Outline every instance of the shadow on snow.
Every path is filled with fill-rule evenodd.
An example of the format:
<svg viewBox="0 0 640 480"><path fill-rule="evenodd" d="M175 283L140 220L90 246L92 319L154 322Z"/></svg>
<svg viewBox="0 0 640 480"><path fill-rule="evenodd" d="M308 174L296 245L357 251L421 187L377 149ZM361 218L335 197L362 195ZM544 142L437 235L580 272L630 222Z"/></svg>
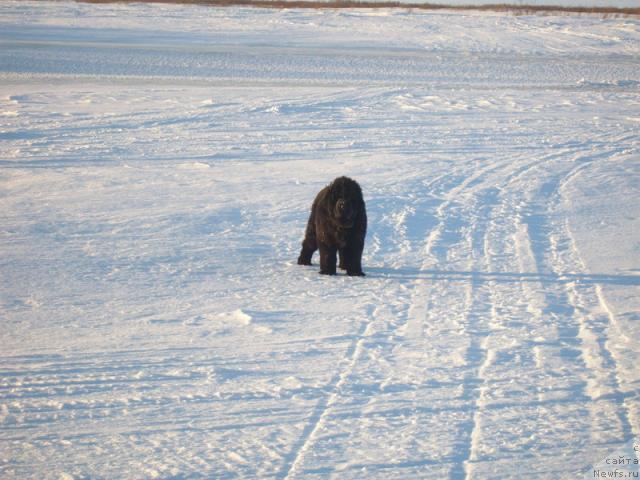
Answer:
<svg viewBox="0 0 640 480"><path fill-rule="evenodd" d="M437 281L441 280L456 281L491 282L514 283L529 282L552 283L564 284L569 283L596 284L623 285L636 286L640 285L640 275L592 274L569 274L514 272L492 272L449 270L433 270L429 269L423 270L417 268L405 267L396 268L390 267L366 267L366 273L371 278L379 278L409 280L428 280Z"/></svg>

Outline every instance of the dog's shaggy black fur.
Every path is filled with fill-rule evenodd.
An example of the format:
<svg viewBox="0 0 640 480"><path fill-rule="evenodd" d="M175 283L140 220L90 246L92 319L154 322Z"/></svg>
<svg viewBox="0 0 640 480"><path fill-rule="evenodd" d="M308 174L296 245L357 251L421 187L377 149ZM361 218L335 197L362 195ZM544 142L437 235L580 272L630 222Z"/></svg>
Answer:
<svg viewBox="0 0 640 480"><path fill-rule="evenodd" d="M337 254L339 254L339 268L344 269L349 276L363 276L361 261L367 226L367 220L366 211L361 189L357 182L347 177L339 177L320 191L314 200L306 229L298 264L303 265L311 265L311 260L314 252L319 248L320 254L320 274L336 275Z"/></svg>

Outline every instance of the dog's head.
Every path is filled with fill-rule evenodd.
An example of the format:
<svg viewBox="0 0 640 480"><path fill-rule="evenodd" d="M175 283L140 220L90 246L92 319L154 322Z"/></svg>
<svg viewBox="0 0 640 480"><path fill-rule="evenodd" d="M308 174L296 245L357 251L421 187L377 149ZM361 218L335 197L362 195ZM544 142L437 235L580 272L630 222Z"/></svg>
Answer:
<svg viewBox="0 0 640 480"><path fill-rule="evenodd" d="M346 227L351 227L353 224L357 215L361 208L362 202L362 195L360 187L357 182L347 177L339 177L332 182L330 186L330 190L329 194L333 217Z"/></svg>

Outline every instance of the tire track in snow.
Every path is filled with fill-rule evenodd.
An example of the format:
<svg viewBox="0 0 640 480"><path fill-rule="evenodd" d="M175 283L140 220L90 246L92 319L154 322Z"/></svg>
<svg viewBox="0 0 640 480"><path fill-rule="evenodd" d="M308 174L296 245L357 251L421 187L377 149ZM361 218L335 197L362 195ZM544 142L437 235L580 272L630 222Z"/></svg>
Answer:
<svg viewBox="0 0 640 480"><path fill-rule="evenodd" d="M309 418L309 422L305 426L299 439L290 452L277 478L285 480L295 478L300 474L305 457L312 448L318 433L325 425L331 409L341 396L342 389L348 380L363 351L363 346L368 330L375 320L377 308L373 305L369 305L365 316L365 320L361 321L360 325L349 348L347 349L343 358L346 365L337 371L327 386L328 395L319 400Z"/></svg>
<svg viewBox="0 0 640 480"><path fill-rule="evenodd" d="M451 475L451 479L472 478L473 472L473 462L478 460L482 444L483 420L484 411L487 405L486 393L488 388L487 370L496 360L496 351L491 342L491 335L498 322L494 294L497 282L493 281L482 284L475 274L472 279L472 287L474 294L473 305L478 305L469 312L469 330L474 336L476 344L469 347L469 359L475 362L473 381L465 385L472 403L473 413L467 427L467 438L464 451L460 455L461 461L457 463ZM490 235L495 210L499 200L500 191L492 186L480 191L483 196L478 196L481 207L475 214L477 220L471 233L472 237L472 252L471 271L492 271Z"/></svg>
<svg viewBox="0 0 640 480"><path fill-rule="evenodd" d="M419 181L418 192L437 192L437 196L424 198L424 193L406 198L409 204L397 209L397 214L393 217L394 229L401 233L394 243L401 252L396 262L404 263L412 252L422 252L423 262L419 271L410 269L409 282L401 293L405 313L401 315L400 322L390 325L385 334L397 335L399 341L393 353L402 358L411 358L412 362L404 363L402 374L403 381L414 386L424 385L426 372L420 366L426 362L429 366L429 356L439 349L434 345L427 345L426 341L432 334L445 336L454 340L469 314L473 295L471 283L461 289L450 290L457 280L448 278L445 271L431 270L435 262L445 261L449 250L471 251L471 240L463 234L469 227L460 223L470 216L463 206L456 204L456 199L496 167L492 165L471 176L467 175L469 164L427 181ZM456 371L459 363L468 362L461 355L436 355ZM454 292L459 292L460 301L453 305L442 305L435 299L451 297ZM402 463L407 465L433 463L432 457L422 457ZM442 281L434 282L426 280L430 275ZM471 395L471 388L462 394L463 399ZM478 348L474 343L464 355L470 356L469 350ZM431 255L433 247L438 249L437 255ZM405 275L401 269L397 271L401 278ZM431 211L436 211L432 219ZM419 426L414 424L412 431ZM471 382L464 382L468 387Z"/></svg>
<svg viewBox="0 0 640 480"><path fill-rule="evenodd" d="M537 431L547 428L557 415L568 415L576 421L583 415L578 412L586 410L591 412L597 407L590 403L587 385L582 379L589 366L585 359L584 345L581 341L578 329L574 328L569 321L573 317L580 324L578 309L570 301L563 290L561 273L555 269L556 263L552 253L558 242L551 235L553 222L549 219L556 206L556 193L563 180L584 166L571 163L568 168L562 164L580 152L576 145L571 145L543 158L542 162L523 170L510 180L512 191L518 191L519 185L525 185L525 191L511 201L517 205L513 212L513 235L517 268L522 274L533 275L534 282L521 281L519 287L526 301L526 307L532 329L527 341L533 353L534 371L537 375L557 377L551 389L543 383L533 383L537 416L535 435ZM570 397L565 397L568 405L575 405L573 412L558 411L553 406L559 400L552 395L554 390L570 392ZM562 446L563 438L551 440L562 449L569 445ZM548 171L559 171L559 174L549 177ZM549 270L554 272L547 278ZM575 355L568 353L575 351Z"/></svg>
<svg viewBox="0 0 640 480"><path fill-rule="evenodd" d="M531 274L525 272L536 272L537 268L523 267L522 256L523 246L519 244L519 237L523 235L518 223L522 197L527 193L520 190L516 182L527 174L561 155L555 154L532 161L517 162L520 166L510 171L497 183L496 191L491 198L484 201L484 205L495 205L485 214L490 217L486 225L482 247L476 247L474 251L483 251L485 269L493 274L487 280L490 307L488 335L483 346L486 353L485 361L478 370L478 378L482 381L477 398L468 458L464 463L464 478L470 479L477 475L490 474L483 468L477 471L474 467L476 462L490 461L499 446L510 439L526 445L529 440L527 431L535 436L538 429L542 429L546 420L539 421L531 428L526 421L515 429L500 427L496 430L494 413L496 408L510 408L516 417L525 415L526 410L533 407L537 410L548 403L538 395L537 400L518 401L519 389L535 390L529 393L530 398L536 398L535 391L540 391L535 381L529 380L529 371L532 361L528 345L529 329L523 328L522 319L533 314L528 303L518 299L527 292ZM508 457L509 453L504 452L514 472L523 472L518 465L520 459ZM483 420L483 411L489 407L489 424L485 427ZM540 312L531 324L534 329L542 317ZM483 428L493 434L485 440L483 436ZM461 474L454 474L451 478L462 478ZM524 384L520 383L524 375L527 379ZM515 273L521 271L522 277Z"/></svg>
<svg viewBox="0 0 640 480"><path fill-rule="evenodd" d="M600 425L601 431L610 430L611 426L602 416L603 403L597 402L611 396L617 405L615 416L619 419L623 437L627 439L633 435L631 412L625 402L620 387L619 367L612 352L608 348L607 329L594 321L594 305L589 306L588 297L598 297L597 292L601 287L579 283L579 279L570 281L564 275L569 273L574 277L576 271L588 273L585 265L579 259L579 254L567 226L561 228L548 217L556 211L561 199L561 189L595 161L611 157L612 152L606 151L597 155L583 156L575 146L553 158L560 160L572 158L572 166L561 174L545 179L533 194L526 208L522 208L516 219L516 248L521 271L541 275L550 270L555 281L539 280L539 291L534 290L527 282L522 282L522 291L530 300L528 309L538 324L547 325L547 330L558 327L558 344L560 348L578 349L579 353L579 374L572 373L572 377L584 379L584 383L573 395L574 402L587 403L593 425L604 421L606 425ZM545 358L540 346L534 346L538 369L544 369ZM598 392L603 387L614 392L604 396ZM611 381L607 371L615 371L615 377ZM552 317L555 321L549 324L545 317ZM586 297L580 291L591 290ZM609 323L613 324L616 320L609 318ZM574 324L567 324L566 320L572 320ZM544 401L539 395L538 402ZM594 438L598 443L602 439Z"/></svg>
<svg viewBox="0 0 640 480"><path fill-rule="evenodd" d="M423 250L426 255L421 270L426 271L431 267L452 261L465 263L466 270L472 271L487 266L477 264L477 258L486 262L487 246L486 233L488 228L483 221L494 207L497 190L489 188L478 203L487 207L489 211L475 211L473 202L479 198L477 192L487 181L492 172L500 171L508 162L483 168L470 175L463 175L461 182L450 188L435 212L439 222L428 234ZM475 459L479 444L482 418L481 412L484 407L483 389L485 369L494 361L495 352L487 347L490 331L489 325L482 319L495 317L494 305L486 301L487 289L476 274L471 273L470 282L465 285L462 294L462 306L457 327L470 338L463 360L466 369L472 372L463 378L461 398L472 405L473 412L467 422L463 422L460 427L464 437L459 443L450 477L454 479L469 477L469 462ZM437 285L418 279L412 295L406 325L401 327L405 336L417 341L412 348L427 347L424 343L429 332L423 332L422 323L428 323L433 314L433 309L440 307L429 300L439 291L443 292L440 298L451 297L451 283ZM443 316L455 316L454 311L444 311ZM443 276L444 272L434 273L434 277ZM448 258L456 250L455 259ZM465 219L472 219L469 224L465 224ZM477 240L478 235L482 236L482 242ZM466 201L455 205L462 198Z"/></svg>
<svg viewBox="0 0 640 480"><path fill-rule="evenodd" d="M631 409L625 400L625 396L622 387L623 381L619 362L610 346L612 342L612 335L622 335L622 330L613 311L609 306L603 293L602 284L587 285L576 281L564 283L568 300L576 309L580 336L583 346L583 358L593 377L588 380L587 390L593 401L605 397L611 397L617 406L616 412L624 439L629 439L640 434L633 426L638 424ZM565 221L560 229L552 234L561 240L551 241L551 252L555 265L561 266L565 272L580 271L588 273L588 269L582 258L567 221ZM620 153L622 149L617 149L613 152L605 152L589 159L574 169L560 181L554 195L555 202L559 204L562 200L562 192L568 184L600 160L608 160L616 153ZM563 241L563 250L558 249ZM613 378L607 372L614 372ZM555 272L561 275L564 272Z"/></svg>
<svg viewBox="0 0 640 480"><path fill-rule="evenodd" d="M463 423L461 430L465 435L459 446L457 456L458 460L452 470L450 479L473 478L473 464L481 458L483 423L483 413L487 405L486 393L488 392L490 379L487 375L488 370L496 361L499 351L492 340L497 328L501 329L496 297L499 284L496 278L488 279L480 278L479 272L493 272L496 266L492 263L492 257L497 254L501 263L507 261L503 258L507 253L497 253L499 246L495 242L506 242L505 237L497 235L491 231L496 229L496 219L504 215L504 201L501 189L495 187L496 183L506 189L512 179L535 167L541 160L535 160L513 170L513 165L506 162L496 169L502 177L497 181L490 179L491 171L483 172L472 181L466 183L472 187L479 186L471 191L477 206L466 214L474 219L468 234L468 248L471 253L469 261L470 283L466 288L465 314L466 318L465 332L471 336L471 342L468 348L466 360L472 373L465 378L463 395L472 405L472 414L467 423ZM499 216L494 212L500 209Z"/></svg>
<svg viewBox="0 0 640 480"><path fill-rule="evenodd" d="M581 301L577 295L572 295L570 283L575 282L561 282L565 301L572 311L572 317L577 325L576 337L580 340L580 349L585 368L591 371L595 378L595 384L587 381L585 392L591 399L595 400L601 397L594 387L597 384L608 383L609 376L606 371L614 372L610 387L613 391L613 397L618 405L617 413L625 440L631 437L633 430L629 416L630 412L624 402L620 386L620 376L619 365L613 353L609 348L608 328L594 333L584 313L586 304ZM574 178L596 161L610 158L614 152L606 151L597 155L581 156L576 158L573 162L580 163L565 175L560 177L545 186L549 191L545 196L551 200L547 213L551 212L560 203L560 190ZM558 248L561 232L557 232L552 222L546 222L549 236L546 250L554 261L550 265L558 265L559 252ZM611 328L616 328L615 319L608 308L603 305L601 295L598 295L598 286L584 287L595 289L591 294L607 313L607 320ZM573 265L580 271L586 272L586 266L581 262L575 242L569 241L570 254L575 257ZM599 333L607 338L602 344L602 348L593 348L584 340ZM543 265L544 259L536 258L538 265ZM561 277L565 272L555 270L554 273ZM567 229L564 234L571 235ZM601 369L604 366L607 370Z"/></svg>
<svg viewBox="0 0 640 480"><path fill-rule="evenodd" d="M441 203L437 208L435 214L438 222L436 226L430 230L426 237L426 240L422 248L425 258L421 266L421 272L427 272L431 271L434 275L447 273L445 269L440 270L432 268L447 261L447 252L451 246L452 238L448 238L448 243L444 242L443 233L448 231L454 233L459 230L460 224L451 222L446 213L452 206L456 198L463 194L469 187L480 182L483 177L493 171L499 170L503 164L483 168L469 176L462 175L462 180L454 186L450 187L444 195ZM421 324L424 319L419 315L408 315L407 324L402 329L408 336L421 336ZM424 290L429 288L424 279L418 279L410 303L412 309L417 304L426 303L419 299L429 298ZM453 174L440 177L439 180L452 178ZM437 183L430 183L429 187L435 187ZM440 249L437 253L433 253L436 248ZM437 243L443 243L441 249Z"/></svg>
<svg viewBox="0 0 640 480"><path fill-rule="evenodd" d="M622 334L614 313L609 307L603 294L601 284L589 285L582 284L579 280L565 282L567 297L576 310L576 321L579 326L578 335L582 343L582 353L585 364L590 373L586 388L587 393L592 400L613 400L616 406L615 415L619 421L623 439L628 439L638 435L632 426L638 424L632 410L626 402L624 393L621 387L623 383L619 363L616 359L616 355L610 346L612 342L612 334L618 336ZM587 270L579 255L567 225L565 229L571 250L564 254L568 257L564 262L560 259L562 254L556 250L552 253L558 257L557 262L568 270L577 265L582 272ZM603 430L612 430L609 419L599 427ZM594 425L602 422L602 417L594 414L593 419Z"/></svg>

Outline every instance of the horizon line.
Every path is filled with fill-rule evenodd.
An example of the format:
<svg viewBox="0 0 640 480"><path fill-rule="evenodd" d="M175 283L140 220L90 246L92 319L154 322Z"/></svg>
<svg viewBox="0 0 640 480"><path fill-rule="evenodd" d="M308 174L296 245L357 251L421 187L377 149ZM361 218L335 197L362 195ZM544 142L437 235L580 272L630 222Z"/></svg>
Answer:
<svg viewBox="0 0 640 480"><path fill-rule="evenodd" d="M497 3L456 5L433 3L404 3L396 0L387 2L375 0L330 0L326 1L318 0L73 0L79 3L105 4L110 3L152 3L175 4L226 7L239 6L280 9L289 8L312 9L381 9L385 8L396 9L479 11L507 12L519 15L539 13L594 14L605 15L640 15L640 7L612 7L598 6L590 7Z"/></svg>

